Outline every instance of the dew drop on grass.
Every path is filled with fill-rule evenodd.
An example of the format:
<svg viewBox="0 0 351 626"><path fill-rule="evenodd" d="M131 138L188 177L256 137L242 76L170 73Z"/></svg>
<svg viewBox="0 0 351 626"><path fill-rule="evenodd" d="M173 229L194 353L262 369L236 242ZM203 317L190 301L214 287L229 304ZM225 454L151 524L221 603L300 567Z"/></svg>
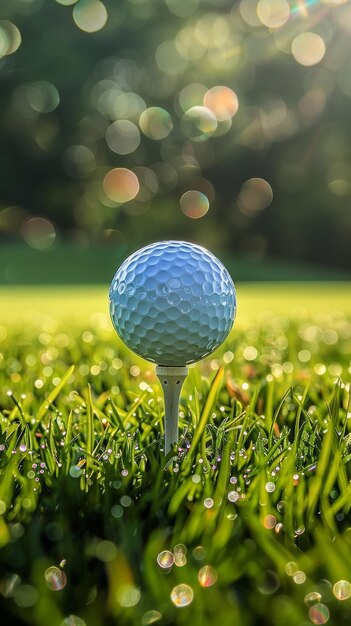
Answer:
<svg viewBox="0 0 351 626"><path fill-rule="evenodd" d="M195 560L200 561L204 560L206 557L207 553L206 549L203 546L199 545L201 546L196 546L192 551L192 555Z"/></svg>
<svg viewBox="0 0 351 626"><path fill-rule="evenodd" d="M193 600L194 595L193 590L189 585L185 584L180 584L175 586L172 591L170 595L171 600L176 607L184 607L189 605Z"/></svg>
<svg viewBox="0 0 351 626"><path fill-rule="evenodd" d="M304 599L305 604L308 606L318 603L321 601L322 597L320 593L316 591L307 593Z"/></svg>
<svg viewBox="0 0 351 626"><path fill-rule="evenodd" d="M82 471L79 467L75 466L71 466L69 470L69 473L72 478L78 478L81 476L82 472Z"/></svg>
<svg viewBox="0 0 351 626"><path fill-rule="evenodd" d="M209 509L213 507L214 503L214 502L212 498L207 498L204 500L204 504L205 508Z"/></svg>
<svg viewBox="0 0 351 626"><path fill-rule="evenodd" d="M298 570L298 565L294 562L288 562L285 567L285 570L288 576L294 576L294 575Z"/></svg>
<svg viewBox="0 0 351 626"><path fill-rule="evenodd" d="M160 552L157 557L157 562L159 566L163 569L169 569L174 563L174 557L173 553L167 550Z"/></svg>
<svg viewBox="0 0 351 626"><path fill-rule="evenodd" d="M276 524L276 519L274 515L266 515L263 521L263 524L266 529L271 529L275 528Z"/></svg>
<svg viewBox="0 0 351 626"><path fill-rule="evenodd" d="M174 564L178 567L182 567L186 565L187 561L186 555L182 552L179 551L174 554Z"/></svg>
<svg viewBox="0 0 351 626"><path fill-rule="evenodd" d="M53 566L46 569L44 576L48 587L53 591L59 591L63 589L66 585L67 581L66 574L57 567Z"/></svg>
<svg viewBox="0 0 351 626"><path fill-rule="evenodd" d="M19 450L22 452L26 452L27 450L27 446L25 444L21 444L19 447Z"/></svg>
<svg viewBox="0 0 351 626"><path fill-rule="evenodd" d="M329 615L329 610L327 606L321 603L314 604L309 610L309 617L312 622L317 625L322 625L326 623L329 619L330 613Z"/></svg>
<svg viewBox="0 0 351 626"><path fill-rule="evenodd" d="M142 620L142 626L148 626L162 619L162 615L159 611L155 610L149 610L143 615Z"/></svg>
<svg viewBox="0 0 351 626"><path fill-rule="evenodd" d="M205 587L209 587L215 584L217 580L217 573L215 569L211 566L209 565L205 565L199 570L198 575L198 579L200 586Z"/></svg>
<svg viewBox="0 0 351 626"><path fill-rule="evenodd" d="M239 493L236 491L230 491L227 496L229 501L231 502L235 502L239 500Z"/></svg>
<svg viewBox="0 0 351 626"><path fill-rule="evenodd" d="M272 482L267 482L267 484L265 486L266 491L269 493L270 493L274 492L275 488L275 484Z"/></svg>
<svg viewBox="0 0 351 626"><path fill-rule="evenodd" d="M306 580L306 575L304 571L299 570L293 575L293 579L296 584L303 584Z"/></svg>
<svg viewBox="0 0 351 626"><path fill-rule="evenodd" d="M351 595L351 585L348 581L344 580L340 580L335 583L333 587L333 591L334 595L337 599L342 601L348 599Z"/></svg>

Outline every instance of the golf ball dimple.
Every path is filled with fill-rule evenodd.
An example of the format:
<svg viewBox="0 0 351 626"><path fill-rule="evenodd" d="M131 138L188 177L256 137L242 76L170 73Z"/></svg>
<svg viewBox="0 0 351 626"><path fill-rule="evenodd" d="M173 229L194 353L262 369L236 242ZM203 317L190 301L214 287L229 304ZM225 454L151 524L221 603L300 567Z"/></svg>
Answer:
<svg viewBox="0 0 351 626"><path fill-rule="evenodd" d="M109 293L110 313L114 328L125 344L137 354L148 360L164 366L183 366L200 360L215 350L226 338L232 327L236 311L236 296L234 284L228 272L221 262L211 253L198 245L180 241L165 241L149 245L134 253L126 259L116 273L112 281Z"/></svg>

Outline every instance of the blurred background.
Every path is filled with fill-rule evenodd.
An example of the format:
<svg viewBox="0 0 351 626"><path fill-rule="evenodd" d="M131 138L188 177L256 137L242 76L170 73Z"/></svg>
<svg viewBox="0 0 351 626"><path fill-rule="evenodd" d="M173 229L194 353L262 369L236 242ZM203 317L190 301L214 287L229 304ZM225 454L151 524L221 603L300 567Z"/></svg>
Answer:
<svg viewBox="0 0 351 626"><path fill-rule="evenodd" d="M349 279L351 275L351 2L343 0L89 0L0 0L0 284L41 283L107 283L123 258L140 246L159 239L185 239L207 246L226 262L237 280Z"/></svg>

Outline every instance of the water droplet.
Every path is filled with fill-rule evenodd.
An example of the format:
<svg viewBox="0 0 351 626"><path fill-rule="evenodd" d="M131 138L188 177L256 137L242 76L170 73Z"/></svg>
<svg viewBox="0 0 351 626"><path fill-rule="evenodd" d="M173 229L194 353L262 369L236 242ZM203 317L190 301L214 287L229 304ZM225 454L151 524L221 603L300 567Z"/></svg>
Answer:
<svg viewBox="0 0 351 626"><path fill-rule="evenodd" d="M142 618L142 626L148 626L158 621L162 618L162 614L159 611L155 610L150 610L145 613Z"/></svg>
<svg viewBox="0 0 351 626"><path fill-rule="evenodd" d="M204 560L206 557L207 552L205 548L202 546L196 546L192 551L193 558L199 561Z"/></svg>
<svg viewBox="0 0 351 626"><path fill-rule="evenodd" d="M308 606L310 606L316 603L319 603L322 598L321 594L319 592L315 591L313 592L307 593L304 599L305 604Z"/></svg>
<svg viewBox="0 0 351 626"><path fill-rule="evenodd" d="M198 573L198 577L199 583L202 587L209 587L215 584L217 580L217 575L216 571L213 567L209 565L206 565L200 569Z"/></svg>
<svg viewBox="0 0 351 626"><path fill-rule="evenodd" d="M167 550L160 552L157 557L157 562L160 567L164 569L169 569L174 563L174 557L173 553Z"/></svg>
<svg viewBox="0 0 351 626"><path fill-rule="evenodd" d="M276 519L274 515L268 515L264 517L263 524L266 529L271 529L275 528L276 524Z"/></svg>
<svg viewBox="0 0 351 626"><path fill-rule="evenodd" d="M66 586L67 580L66 574L58 568L54 566L47 568L44 575L47 584L50 589L54 591L60 591Z"/></svg>
<svg viewBox="0 0 351 626"><path fill-rule="evenodd" d="M174 554L179 553L187 554L187 548L184 544L180 543L174 546L173 551Z"/></svg>
<svg viewBox="0 0 351 626"><path fill-rule="evenodd" d="M229 501L231 502L235 502L240 499L238 498L240 497L238 492L236 491L230 491L227 496Z"/></svg>
<svg viewBox="0 0 351 626"><path fill-rule="evenodd" d="M204 501L204 506L209 509L213 507L214 503L213 499L211 498L206 498Z"/></svg>
<svg viewBox="0 0 351 626"><path fill-rule="evenodd" d="M25 444L21 444L19 448L21 452L26 452L27 450L27 446Z"/></svg>
<svg viewBox="0 0 351 626"><path fill-rule="evenodd" d="M351 585L348 581L344 580L340 580L335 583L333 587L333 592L335 596L338 600L344 600L348 599L351 595Z"/></svg>
<svg viewBox="0 0 351 626"><path fill-rule="evenodd" d="M274 492L275 488L275 484L272 482L268 482L265 486L266 491L269 493L270 493Z"/></svg>
<svg viewBox="0 0 351 626"><path fill-rule="evenodd" d="M182 567L186 565L187 561L186 555L182 552L178 551L180 552L176 552L174 556L174 564L178 567Z"/></svg>
<svg viewBox="0 0 351 626"><path fill-rule="evenodd" d="M314 624L319 625L325 624L329 619L330 613L329 615L329 610L327 606L321 603L318 603L314 605L309 609L309 615L310 619Z"/></svg>
<svg viewBox="0 0 351 626"><path fill-rule="evenodd" d="M285 567L285 570L288 576L294 576L294 575L298 570L298 565L294 562L288 562Z"/></svg>
<svg viewBox="0 0 351 626"><path fill-rule="evenodd" d="M306 575L304 571L299 570L293 575L293 579L296 584L303 584L306 580Z"/></svg>
<svg viewBox="0 0 351 626"><path fill-rule="evenodd" d="M170 597L175 606L179 607L183 607L189 605L193 600L194 595L193 590L189 585L185 584L179 584L173 588L172 593L171 591Z"/></svg>

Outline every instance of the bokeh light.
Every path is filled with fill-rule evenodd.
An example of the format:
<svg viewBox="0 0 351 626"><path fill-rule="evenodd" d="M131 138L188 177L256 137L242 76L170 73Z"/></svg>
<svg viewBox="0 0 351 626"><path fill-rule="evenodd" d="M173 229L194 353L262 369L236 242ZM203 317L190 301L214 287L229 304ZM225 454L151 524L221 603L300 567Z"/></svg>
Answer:
<svg viewBox="0 0 351 626"><path fill-rule="evenodd" d="M47 568L44 575L46 583L49 588L54 591L60 591L66 586L67 580L66 574L60 569L57 567L54 566Z"/></svg>
<svg viewBox="0 0 351 626"><path fill-rule="evenodd" d="M93 33L101 30L105 26L108 17L105 5L99 0L81 0L74 6L73 13L73 18L77 26L83 31L89 33Z"/></svg>
<svg viewBox="0 0 351 626"><path fill-rule="evenodd" d="M172 118L166 110L160 107L150 107L141 114L139 122L142 132L148 137L155 140L160 140L166 138L171 133L173 126Z"/></svg>
<svg viewBox="0 0 351 626"><path fill-rule="evenodd" d="M196 10L198 8L199 0L166 0L166 4L169 9L172 13L178 17L184 18L192 15Z"/></svg>
<svg viewBox="0 0 351 626"><path fill-rule="evenodd" d="M118 154L123 155L129 154L135 151L138 147L140 143L140 134L136 125L132 122L128 120L118 120L109 126L106 132L106 140L107 144L112 151Z"/></svg>
<svg viewBox="0 0 351 626"><path fill-rule="evenodd" d="M304 32L295 37L292 43L292 53L296 61L303 66L312 66L318 64L324 57L326 50L325 44L322 38L318 34L311 32Z"/></svg>
<svg viewBox="0 0 351 626"><path fill-rule="evenodd" d="M257 13L259 18L263 24L269 28L275 29L276 28L281 28L288 20L290 16L290 8L288 2L285 0L259 0L257 7Z"/></svg>
<svg viewBox="0 0 351 626"><path fill-rule="evenodd" d="M68 176L77 179L82 179L87 177L95 170L96 164L95 156L91 149L83 145L75 145L67 148L62 155L62 167Z"/></svg>
<svg viewBox="0 0 351 626"><path fill-rule="evenodd" d="M273 199L273 192L269 183L265 180L261 178L252 178L245 182L241 188L237 203L240 210L244 215L251 216L255 216L270 205Z"/></svg>
<svg viewBox="0 0 351 626"><path fill-rule="evenodd" d="M44 250L50 248L54 244L56 237L56 232L54 226L51 221L42 217L30 217L23 222L21 229L21 234L28 245L38 250Z"/></svg>
<svg viewBox="0 0 351 626"><path fill-rule="evenodd" d="M140 187L138 179L135 173L126 168L114 168L105 175L103 183L103 187L107 197L114 202L121 203L129 202L136 197L139 191Z"/></svg>
<svg viewBox="0 0 351 626"><path fill-rule="evenodd" d="M187 60L180 54L175 42L172 40L168 40L161 43L156 49L155 58L157 64L160 70L165 74L169 76L175 76L180 74L187 68Z"/></svg>
<svg viewBox="0 0 351 626"><path fill-rule="evenodd" d="M204 97L208 90L204 85L197 83L190 83L183 88L180 92L178 97L180 106L184 113L188 110L195 106L202 106Z"/></svg>
<svg viewBox="0 0 351 626"><path fill-rule="evenodd" d="M186 584L179 584L173 588L170 596L173 603L176 607L184 607L189 605L193 601L194 595L193 588Z"/></svg>
<svg viewBox="0 0 351 626"><path fill-rule="evenodd" d="M212 111L218 121L225 121L233 117L237 113L239 105L238 99L235 93L229 87L223 86L216 86L207 91L204 96L203 101L204 106Z"/></svg>
<svg viewBox="0 0 351 626"><path fill-rule="evenodd" d="M21 44L21 35L19 30L16 25L9 21L5 20L0 20L0 59L5 56L10 55L17 51Z"/></svg>
<svg viewBox="0 0 351 626"><path fill-rule="evenodd" d="M184 134L190 139L194 141L203 141L215 133L217 126L217 120L213 112L209 108L202 106L194 106L187 110L183 117L182 125Z"/></svg>
<svg viewBox="0 0 351 626"><path fill-rule="evenodd" d="M208 212L209 208L209 201L207 197L204 193L197 191L193 190L189 190L182 195L180 199L180 206L183 213L188 217L194 219L198 219L204 216Z"/></svg>
<svg viewBox="0 0 351 626"><path fill-rule="evenodd" d="M258 16L257 11L257 4L258 4L257 0L241 0L239 7L240 13L242 18L246 24L252 27L257 27L261 25L261 22Z"/></svg>
<svg viewBox="0 0 351 626"><path fill-rule="evenodd" d="M27 86L27 97L29 105L36 111L40 113L49 113L55 110L59 104L60 100L59 94L57 88L53 84L46 81L37 81Z"/></svg>
<svg viewBox="0 0 351 626"><path fill-rule="evenodd" d="M152 199L156 195L159 190L159 184L157 176L154 171L146 167L139 166L132 169L137 176L139 182L140 188L137 198L139 201L146 202Z"/></svg>

